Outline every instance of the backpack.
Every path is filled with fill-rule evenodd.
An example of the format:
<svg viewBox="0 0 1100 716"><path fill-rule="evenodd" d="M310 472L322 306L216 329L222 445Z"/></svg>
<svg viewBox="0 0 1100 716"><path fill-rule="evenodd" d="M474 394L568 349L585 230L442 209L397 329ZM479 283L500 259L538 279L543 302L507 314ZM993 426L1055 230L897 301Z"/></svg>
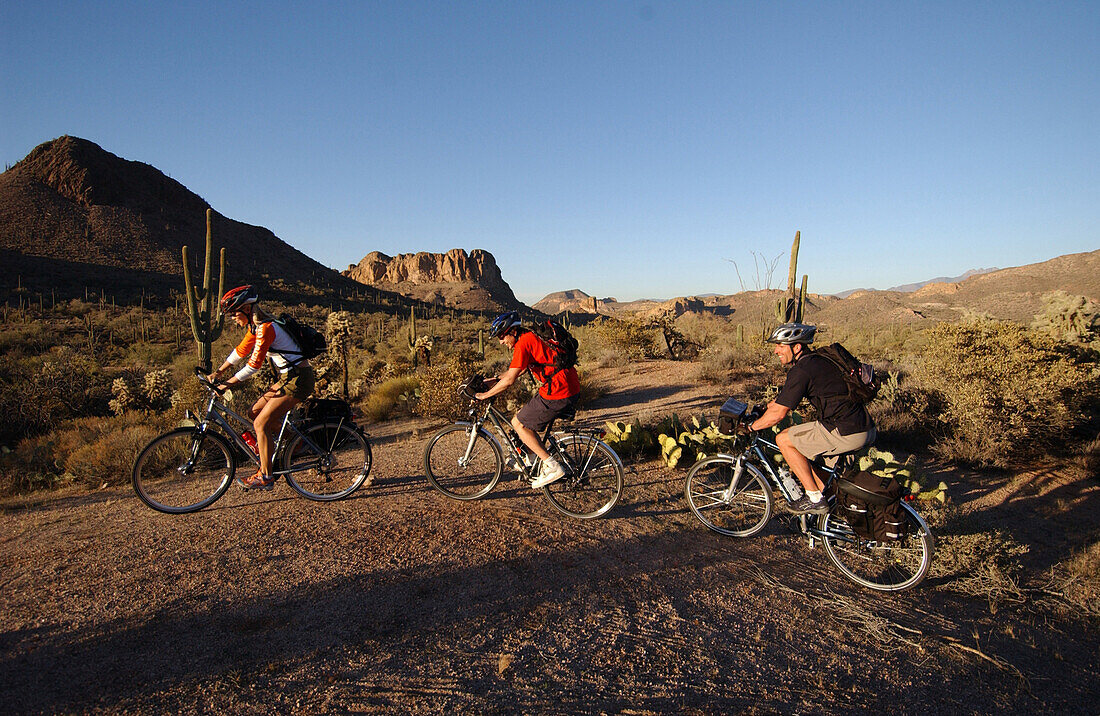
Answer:
<svg viewBox="0 0 1100 716"><path fill-rule="evenodd" d="M283 313L276 321L289 335L299 347L300 352L286 351L290 353L300 355L300 359L290 362L293 364L316 357L325 351L328 346L324 335L310 326L301 323L291 315Z"/></svg>
<svg viewBox="0 0 1100 716"><path fill-rule="evenodd" d="M908 519L901 501L906 491L898 481L891 476L879 476L863 470L837 480L837 505L840 512L856 534L863 538L884 542L899 540L906 536L908 529Z"/></svg>
<svg viewBox="0 0 1100 716"><path fill-rule="evenodd" d="M533 325L532 331L550 350L554 357L551 365L555 370L544 379L548 382L560 371L576 367L578 360L578 342L565 327L551 318Z"/></svg>
<svg viewBox="0 0 1100 716"><path fill-rule="evenodd" d="M861 362L839 343L834 343L812 351L812 355L817 355L826 359L840 370L848 387L848 396L860 403L869 403L877 396L880 386L873 367L869 364Z"/></svg>

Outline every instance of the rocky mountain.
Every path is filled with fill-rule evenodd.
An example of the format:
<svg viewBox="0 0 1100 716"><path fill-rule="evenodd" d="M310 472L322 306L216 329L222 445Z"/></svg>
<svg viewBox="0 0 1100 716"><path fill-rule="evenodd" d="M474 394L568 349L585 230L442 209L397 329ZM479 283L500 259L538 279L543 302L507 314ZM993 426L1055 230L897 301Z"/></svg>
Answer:
<svg viewBox="0 0 1100 716"><path fill-rule="evenodd" d="M343 275L362 284L394 292L422 301L468 310L491 310L524 309L528 308L518 300L503 277L492 254L482 249L475 249L468 254L465 250L456 248L442 254L425 252L402 254L391 257L376 251L369 253L356 265L350 265Z"/></svg>
<svg viewBox="0 0 1100 716"><path fill-rule="evenodd" d="M189 245L193 256L204 256L207 201L148 164L123 159L82 138L65 136L42 144L0 176L0 257L6 269L0 274L0 286L14 285L55 291L57 295L83 295L86 289L124 295L142 291L153 294L182 290L182 245ZM362 287L321 264L279 239L268 229L239 222L215 213L212 229L215 247L227 249L227 284L251 282L287 299L362 291Z"/></svg>

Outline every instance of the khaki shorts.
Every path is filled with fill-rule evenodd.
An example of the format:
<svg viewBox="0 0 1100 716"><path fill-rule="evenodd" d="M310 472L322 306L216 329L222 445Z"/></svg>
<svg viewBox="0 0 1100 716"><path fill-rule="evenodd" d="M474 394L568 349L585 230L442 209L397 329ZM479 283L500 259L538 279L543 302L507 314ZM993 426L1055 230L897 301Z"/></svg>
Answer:
<svg viewBox="0 0 1100 716"><path fill-rule="evenodd" d="M873 442L877 436L877 431L873 426L870 431L841 436L836 429L828 430L819 422L814 421L790 427L787 431L791 444L803 455L811 461L822 455L836 455L857 450L862 447Z"/></svg>
<svg viewBox="0 0 1100 716"><path fill-rule="evenodd" d="M281 395L287 395L303 401L310 397L314 389L315 383L315 377L311 366L292 366L273 387Z"/></svg>

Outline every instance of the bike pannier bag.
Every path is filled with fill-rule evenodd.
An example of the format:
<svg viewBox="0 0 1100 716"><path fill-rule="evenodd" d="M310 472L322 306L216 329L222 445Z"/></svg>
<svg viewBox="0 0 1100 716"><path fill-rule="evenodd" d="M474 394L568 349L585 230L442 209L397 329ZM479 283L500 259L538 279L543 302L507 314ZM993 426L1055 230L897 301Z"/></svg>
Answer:
<svg viewBox="0 0 1100 716"><path fill-rule="evenodd" d="M335 422L353 423L352 411L350 405L344 400L337 398L309 398L302 405L302 414L306 421L310 423Z"/></svg>
<svg viewBox="0 0 1100 716"><path fill-rule="evenodd" d="M892 477L875 475L868 472L860 471L837 480L837 504L839 512L860 537L885 542L899 540L907 535L908 519L901 502L906 490Z"/></svg>

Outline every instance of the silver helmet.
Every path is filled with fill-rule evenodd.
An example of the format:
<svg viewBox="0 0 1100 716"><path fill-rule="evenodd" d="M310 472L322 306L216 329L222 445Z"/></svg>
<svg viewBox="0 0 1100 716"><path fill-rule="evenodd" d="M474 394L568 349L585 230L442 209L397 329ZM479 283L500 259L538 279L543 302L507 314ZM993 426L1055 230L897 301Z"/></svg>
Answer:
<svg viewBox="0 0 1100 716"><path fill-rule="evenodd" d="M792 322L783 324L775 328L766 341L770 343L789 345L798 343L808 344L813 342L816 331L816 326L805 324Z"/></svg>

